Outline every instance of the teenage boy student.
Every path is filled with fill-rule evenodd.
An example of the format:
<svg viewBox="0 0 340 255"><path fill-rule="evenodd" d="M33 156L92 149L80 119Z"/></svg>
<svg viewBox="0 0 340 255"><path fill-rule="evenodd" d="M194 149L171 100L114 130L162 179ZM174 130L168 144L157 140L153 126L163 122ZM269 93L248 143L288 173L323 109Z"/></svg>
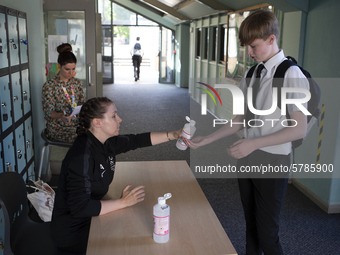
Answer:
<svg viewBox="0 0 340 255"><path fill-rule="evenodd" d="M289 166L290 162L291 142L306 136L307 116L294 104L288 104L288 110L290 117L295 124L290 126L281 124L285 122L286 116L281 114L281 110L276 106L276 110L268 115L255 115L250 120L257 119L250 127L244 127L248 121L246 115L237 115L232 123L239 123L238 125L229 123L208 136L194 138L191 142L186 141L190 147L195 149L235 133L243 128L243 138L237 141L227 149L227 153L238 160L237 164L238 170L243 166ZM238 176L239 187L246 223L246 254L266 254L271 255L284 254L279 239L279 217L287 187L288 179L286 174L278 173L275 177L267 178L262 175ZM260 83L254 105L256 110L266 110L271 108L273 100L272 85L274 73L279 64L286 59L283 52L278 46L277 42L280 35L280 31L277 19L272 12L261 10L251 14L242 22L239 32L240 44L247 47L248 53L258 64L249 84L249 88L253 86L259 79ZM283 87L309 89L309 82L297 66L291 66L285 74ZM247 72L239 85L246 99L248 86L245 79ZM287 97L291 99L297 99L306 97L303 93L288 93ZM256 72L263 67L259 74L261 78L256 78ZM245 105L246 113L250 112L247 105ZM307 104L303 103L303 107L307 108ZM280 121L269 121L274 119Z"/></svg>

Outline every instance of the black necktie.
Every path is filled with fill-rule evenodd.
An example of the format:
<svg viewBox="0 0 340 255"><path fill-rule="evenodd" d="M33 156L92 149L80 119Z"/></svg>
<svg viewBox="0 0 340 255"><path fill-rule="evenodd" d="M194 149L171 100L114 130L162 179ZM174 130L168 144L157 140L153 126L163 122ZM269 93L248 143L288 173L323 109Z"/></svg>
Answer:
<svg viewBox="0 0 340 255"><path fill-rule="evenodd" d="M255 108L256 103L256 99L258 91L260 85L260 81L261 73L265 65L261 64L257 67L255 81L252 87L252 100L254 108ZM248 125L248 121L254 119L254 115L249 109L249 105L248 108L246 116L246 125ZM250 128L250 126L247 127Z"/></svg>

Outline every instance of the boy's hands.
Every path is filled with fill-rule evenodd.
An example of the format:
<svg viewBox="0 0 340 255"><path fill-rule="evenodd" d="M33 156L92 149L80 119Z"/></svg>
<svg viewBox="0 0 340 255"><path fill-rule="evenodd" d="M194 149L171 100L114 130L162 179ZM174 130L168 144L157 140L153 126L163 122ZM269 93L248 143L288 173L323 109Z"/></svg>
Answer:
<svg viewBox="0 0 340 255"><path fill-rule="evenodd" d="M245 157L257 149L256 144L253 139L241 139L234 143L226 150L228 154L232 157L236 159L239 159ZM184 138L182 138L186 145L193 149L197 149L198 148L206 145L209 144L208 138L205 136L198 136L191 140Z"/></svg>
<svg viewBox="0 0 340 255"><path fill-rule="evenodd" d="M196 149L203 146L208 144L207 138L204 136L199 136L197 137L196 137L190 140L183 137L182 138L182 139L187 146L193 149Z"/></svg>
<svg viewBox="0 0 340 255"><path fill-rule="evenodd" d="M241 139L234 143L226 150L228 154L232 157L236 159L239 159L245 157L257 149L256 145L253 139Z"/></svg>

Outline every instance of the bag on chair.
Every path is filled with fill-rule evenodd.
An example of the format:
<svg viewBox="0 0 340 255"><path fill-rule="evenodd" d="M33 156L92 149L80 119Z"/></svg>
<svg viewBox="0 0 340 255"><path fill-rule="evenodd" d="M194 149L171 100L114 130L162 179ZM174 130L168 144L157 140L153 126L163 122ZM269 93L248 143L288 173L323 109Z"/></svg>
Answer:
<svg viewBox="0 0 340 255"><path fill-rule="evenodd" d="M48 222L51 221L52 214L54 203L55 193L53 189L46 183L41 180L36 181L30 180L33 184L31 185L27 185L27 187L34 189L34 192L27 194L28 198L37 212L39 216L44 222Z"/></svg>

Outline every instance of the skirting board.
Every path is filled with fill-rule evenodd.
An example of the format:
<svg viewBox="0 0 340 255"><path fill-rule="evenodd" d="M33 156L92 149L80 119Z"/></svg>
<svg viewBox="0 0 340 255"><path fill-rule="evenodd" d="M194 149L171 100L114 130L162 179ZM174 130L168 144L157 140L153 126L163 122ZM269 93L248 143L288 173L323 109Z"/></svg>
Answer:
<svg viewBox="0 0 340 255"><path fill-rule="evenodd" d="M305 195L317 205L325 212L329 214L338 213L340 213L340 204L334 204L330 205L326 203L322 200L313 192L309 189L296 180L294 179L292 179L292 184L297 188Z"/></svg>

